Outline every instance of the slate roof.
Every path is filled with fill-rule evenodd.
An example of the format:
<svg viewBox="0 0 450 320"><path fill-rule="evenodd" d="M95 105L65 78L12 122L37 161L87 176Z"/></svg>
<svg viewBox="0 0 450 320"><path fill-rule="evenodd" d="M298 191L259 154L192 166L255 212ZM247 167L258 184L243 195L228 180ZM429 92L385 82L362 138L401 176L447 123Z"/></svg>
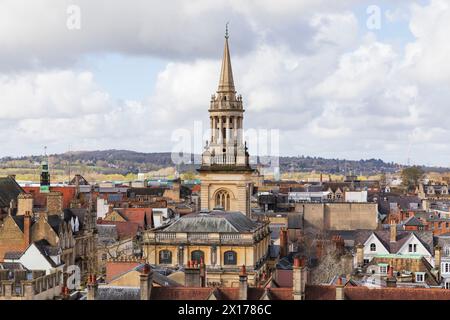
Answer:
<svg viewBox="0 0 450 320"><path fill-rule="evenodd" d="M16 224L23 233L24 229L24 215L20 215L18 216L12 216L13 219ZM34 219L31 219L30 224L31 225L35 224L34 223Z"/></svg>
<svg viewBox="0 0 450 320"><path fill-rule="evenodd" d="M140 287L129 287L107 286L99 286L97 293L97 300L140 300Z"/></svg>
<svg viewBox="0 0 450 320"><path fill-rule="evenodd" d="M412 203L419 204L419 208L420 208L421 200L416 196L394 196L388 195L390 196L380 196L378 202L379 212L382 214L388 214L390 211L390 203L397 203L400 207L401 209L405 210L409 210L410 208L410 203Z"/></svg>
<svg viewBox="0 0 450 320"><path fill-rule="evenodd" d="M153 274L153 281L159 285L163 287L180 287L179 283L156 271L154 271ZM143 271L145 264L140 264L140 265L132 269L141 272Z"/></svg>
<svg viewBox="0 0 450 320"><path fill-rule="evenodd" d="M447 234L442 234L435 237L436 242L437 246L438 244L441 248L450 247L450 233L445 233Z"/></svg>
<svg viewBox="0 0 450 320"><path fill-rule="evenodd" d="M116 225L98 224L97 223L96 228L98 232L98 242L103 244L106 245L111 244L116 242L118 238L118 234Z"/></svg>
<svg viewBox="0 0 450 320"><path fill-rule="evenodd" d="M209 232L232 233L251 232L259 227L260 223L255 222L251 220L241 212L233 212L218 210L214 210L207 213L194 213L185 215L181 217L173 223L162 230L166 232Z"/></svg>
<svg viewBox="0 0 450 320"><path fill-rule="evenodd" d="M60 254L61 252L60 248L58 247L51 246L49 242L47 240L43 239L36 242L34 242L34 244L40 252L46 259L52 267L57 267L58 265L49 257L52 256L56 256Z"/></svg>
<svg viewBox="0 0 450 320"><path fill-rule="evenodd" d="M9 251L4 253L4 259L11 260L16 260L20 259L20 258L23 254L23 252L19 251Z"/></svg>
<svg viewBox="0 0 450 320"><path fill-rule="evenodd" d="M55 232L57 234L59 234L60 226L61 228L62 221L59 215L48 215L47 218L48 223L52 228Z"/></svg>
<svg viewBox="0 0 450 320"><path fill-rule="evenodd" d="M9 177L0 177L0 208L6 208L10 206L10 202L11 200L15 200L16 201L18 196L20 193L24 193L24 191L17 183L13 178Z"/></svg>
<svg viewBox="0 0 450 320"><path fill-rule="evenodd" d="M28 269L24 267L21 263L15 262L3 262L1 263L0 264L0 269L9 270L28 270Z"/></svg>
<svg viewBox="0 0 450 320"><path fill-rule="evenodd" d="M134 198L137 196L146 195L162 197L164 193L168 188L166 187L147 187L143 188L131 188L127 190L127 197L130 198Z"/></svg>
<svg viewBox="0 0 450 320"><path fill-rule="evenodd" d="M413 216L411 217L404 222L404 225L407 226L423 226L423 224L417 217Z"/></svg>

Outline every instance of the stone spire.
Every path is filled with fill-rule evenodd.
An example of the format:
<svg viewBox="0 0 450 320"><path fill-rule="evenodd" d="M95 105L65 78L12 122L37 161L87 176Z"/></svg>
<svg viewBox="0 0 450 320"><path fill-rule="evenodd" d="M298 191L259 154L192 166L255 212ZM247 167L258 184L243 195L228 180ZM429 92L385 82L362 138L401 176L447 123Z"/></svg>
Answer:
<svg viewBox="0 0 450 320"><path fill-rule="evenodd" d="M235 93L235 89L232 70L228 41L229 36L228 33L228 22L227 24L225 38L225 42L223 58L220 77L218 89L218 93L222 93L229 92Z"/></svg>

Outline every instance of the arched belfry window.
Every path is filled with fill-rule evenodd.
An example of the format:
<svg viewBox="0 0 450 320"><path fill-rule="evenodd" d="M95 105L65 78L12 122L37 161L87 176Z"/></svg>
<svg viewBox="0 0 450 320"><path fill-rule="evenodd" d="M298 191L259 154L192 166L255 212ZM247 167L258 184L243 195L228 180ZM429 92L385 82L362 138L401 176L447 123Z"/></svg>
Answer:
<svg viewBox="0 0 450 320"><path fill-rule="evenodd" d="M223 210L229 211L230 209L230 195L227 191L223 190L218 191L215 198L215 206L218 207L222 207L225 209Z"/></svg>

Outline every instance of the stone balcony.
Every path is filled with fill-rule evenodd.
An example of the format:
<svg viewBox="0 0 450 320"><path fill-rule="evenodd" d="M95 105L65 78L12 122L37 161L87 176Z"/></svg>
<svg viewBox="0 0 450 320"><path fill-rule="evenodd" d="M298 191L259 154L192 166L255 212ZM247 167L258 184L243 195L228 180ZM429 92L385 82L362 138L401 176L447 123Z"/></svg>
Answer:
<svg viewBox="0 0 450 320"><path fill-rule="evenodd" d="M253 234L219 233L186 233L164 232L146 232L143 237L143 244L203 244L207 245L216 244L232 244L253 245L256 241L256 236Z"/></svg>

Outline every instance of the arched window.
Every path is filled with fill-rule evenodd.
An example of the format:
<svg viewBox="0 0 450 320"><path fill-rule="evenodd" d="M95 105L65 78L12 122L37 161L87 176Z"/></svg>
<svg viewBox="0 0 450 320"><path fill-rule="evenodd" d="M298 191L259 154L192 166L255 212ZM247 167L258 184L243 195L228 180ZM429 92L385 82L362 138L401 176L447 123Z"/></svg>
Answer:
<svg viewBox="0 0 450 320"><path fill-rule="evenodd" d="M172 262L172 252L168 250L161 250L159 253L159 264L171 264Z"/></svg>
<svg viewBox="0 0 450 320"><path fill-rule="evenodd" d="M370 246L370 251L376 251L376 244L375 243L371 243Z"/></svg>
<svg viewBox="0 0 450 320"><path fill-rule="evenodd" d="M237 253L234 251L229 250L231 251L226 251L224 254L224 265L236 265L237 263Z"/></svg>
<svg viewBox="0 0 450 320"><path fill-rule="evenodd" d="M200 263L202 259L204 262L204 252L200 250L194 250L196 251L192 251L191 256L191 260L197 262L195 263Z"/></svg>
<svg viewBox="0 0 450 320"><path fill-rule="evenodd" d="M215 203L216 207L221 207L225 209L223 210L229 211L230 209L230 195L227 191L223 190L221 190L216 194Z"/></svg>

